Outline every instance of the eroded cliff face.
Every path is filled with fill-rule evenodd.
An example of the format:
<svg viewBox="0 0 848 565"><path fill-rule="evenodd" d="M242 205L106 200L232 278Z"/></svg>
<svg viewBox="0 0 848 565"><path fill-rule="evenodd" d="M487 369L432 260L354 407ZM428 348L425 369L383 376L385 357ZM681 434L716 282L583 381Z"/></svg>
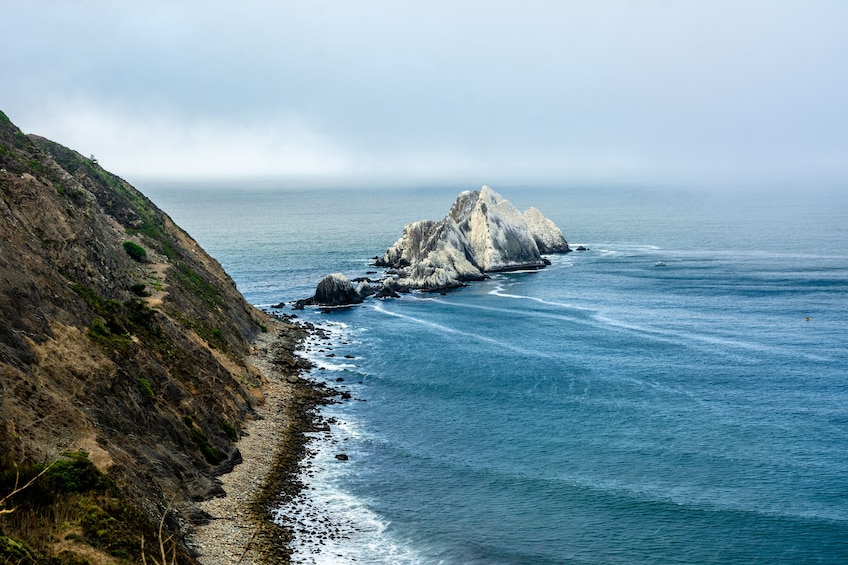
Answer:
<svg viewBox="0 0 848 565"><path fill-rule="evenodd" d="M261 399L261 374L245 361L250 339L263 329L264 315L246 303L220 265L152 203L130 185L74 151L40 137L23 135L0 111L0 418L0 473L58 459L68 451L93 464L107 479L126 506L155 522L170 502L173 509L165 529L178 533L199 517L192 501L215 495L219 488L215 476L241 460L234 445L241 424ZM81 528L74 543L90 546L121 563L122 555L111 550ZM14 512L0 521L0 541L14 534ZM32 550L44 558L61 551L45 542ZM137 536L133 548L120 548L129 560L138 557Z"/></svg>
<svg viewBox="0 0 848 565"><path fill-rule="evenodd" d="M535 207L530 207L524 212L523 217L528 226L540 252L544 254L555 253L567 253L571 251L559 227L551 220L546 217Z"/></svg>
<svg viewBox="0 0 848 565"><path fill-rule="evenodd" d="M481 190L462 192L442 221L423 220L408 224L399 240L387 250L383 257L376 260L376 265L391 268L397 277L388 283L399 288L433 290L457 287L468 281L483 279L487 272L542 268L546 264L540 253L565 252L568 248L560 230L537 210L523 215L507 200L485 185Z"/></svg>

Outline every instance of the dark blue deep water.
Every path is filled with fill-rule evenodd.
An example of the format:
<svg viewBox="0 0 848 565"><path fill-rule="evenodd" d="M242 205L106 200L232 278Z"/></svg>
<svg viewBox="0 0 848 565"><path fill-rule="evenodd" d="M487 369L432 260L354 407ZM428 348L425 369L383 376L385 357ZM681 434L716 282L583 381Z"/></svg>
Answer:
<svg viewBox="0 0 848 565"><path fill-rule="evenodd" d="M553 265L539 272L503 274L443 296L415 294L328 314L307 310L300 315L328 327L333 340L309 342L307 354L320 365L313 375L349 390L354 399L326 409L333 433L317 435L303 499L279 517L299 529L297 560L306 563L546 564L555 563L848 563L848 197L844 192L788 194L658 190L628 188L492 186L521 209L534 204L561 227L572 246L583 244L590 250L551 258ZM270 182L138 183L143 190L224 265L248 300L262 307L311 295L320 277L335 270L362 277L370 260L398 238L406 221L443 217L459 191L476 187L302 185Z"/></svg>

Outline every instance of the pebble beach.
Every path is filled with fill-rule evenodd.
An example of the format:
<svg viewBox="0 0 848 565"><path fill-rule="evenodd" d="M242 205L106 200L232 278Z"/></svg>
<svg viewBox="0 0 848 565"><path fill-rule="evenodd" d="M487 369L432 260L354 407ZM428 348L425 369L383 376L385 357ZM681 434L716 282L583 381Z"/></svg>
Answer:
<svg viewBox="0 0 848 565"><path fill-rule="evenodd" d="M256 408L256 418L245 423L238 445L243 461L230 472L220 477L226 496L211 499L200 503L200 508L211 516L209 523L197 526L187 543L202 565L260 565L288 562L286 542L291 534L271 521L270 511L276 501L295 494L301 489L296 475L304 453L305 439L303 433L311 428L315 417L314 408L325 395L313 385L297 375L309 366L293 352L309 330L300 325L274 319L268 330L254 340L250 362L264 374L266 382L263 388L264 402Z"/></svg>

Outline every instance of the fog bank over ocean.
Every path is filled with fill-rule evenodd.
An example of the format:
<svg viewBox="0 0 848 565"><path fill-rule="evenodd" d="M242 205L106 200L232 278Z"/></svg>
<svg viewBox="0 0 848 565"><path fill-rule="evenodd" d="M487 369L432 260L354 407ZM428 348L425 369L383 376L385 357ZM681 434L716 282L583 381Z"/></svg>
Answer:
<svg viewBox="0 0 848 565"><path fill-rule="evenodd" d="M239 3L154 1L138 4L93 0L70 3L34 0L10 3L4 14L11 25L0 38L0 48L11 54L4 73L3 108L24 131L40 134L91 155L121 176L167 178L308 175L473 178L475 185L570 178L580 182L726 182L731 180L831 182L848 179L847 35L848 4L826 0L778 0L677 2L613 0L601 3L542 0L536 2L459 0L410 5L382 0L282 3L248 0Z"/></svg>

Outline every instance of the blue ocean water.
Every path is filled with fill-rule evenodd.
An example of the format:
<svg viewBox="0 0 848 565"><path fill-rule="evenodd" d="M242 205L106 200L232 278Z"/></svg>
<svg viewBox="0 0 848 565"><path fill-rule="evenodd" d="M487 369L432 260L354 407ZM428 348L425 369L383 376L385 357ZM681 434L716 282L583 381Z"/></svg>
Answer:
<svg viewBox="0 0 848 565"><path fill-rule="evenodd" d="M848 195L838 192L768 194L616 187L493 186L519 208L535 205L562 228L570 243L590 250L552 257L552 266L539 272L502 274L445 295L415 294L331 313L307 310L298 314L328 328L333 341L311 340L305 353L319 364L313 375L351 392L353 400L326 408L332 433L316 435L303 498L279 514L299 531L296 560L305 563L848 563ZM139 187L222 263L250 302L262 306L309 296L322 275L339 270L354 278L370 270L369 261L396 240L407 221L442 217L459 191L477 186L365 186L248 181L211 183L138 183Z"/></svg>

